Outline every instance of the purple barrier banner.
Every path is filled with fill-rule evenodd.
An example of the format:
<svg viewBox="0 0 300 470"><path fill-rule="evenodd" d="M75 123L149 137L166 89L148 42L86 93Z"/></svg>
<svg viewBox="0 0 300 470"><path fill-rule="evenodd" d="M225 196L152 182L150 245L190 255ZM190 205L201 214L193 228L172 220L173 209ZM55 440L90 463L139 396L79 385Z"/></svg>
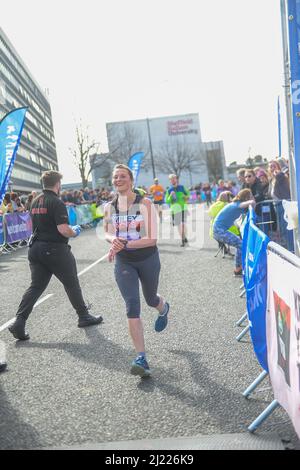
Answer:
<svg viewBox="0 0 300 470"><path fill-rule="evenodd" d="M3 245L4 241L3 223L3 218L4 217L0 216L0 245Z"/></svg>
<svg viewBox="0 0 300 470"><path fill-rule="evenodd" d="M29 211L24 213L7 214L5 217L6 243L12 243L27 239L31 236L32 232L32 222Z"/></svg>

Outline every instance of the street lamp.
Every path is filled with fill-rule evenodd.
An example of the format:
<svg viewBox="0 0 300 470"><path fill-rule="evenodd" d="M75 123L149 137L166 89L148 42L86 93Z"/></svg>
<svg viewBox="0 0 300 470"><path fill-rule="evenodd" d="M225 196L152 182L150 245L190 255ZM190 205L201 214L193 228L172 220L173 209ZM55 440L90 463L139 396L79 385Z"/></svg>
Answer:
<svg viewBox="0 0 300 470"><path fill-rule="evenodd" d="M148 135L149 147L151 160L152 166L153 178L155 178L156 177L155 170L153 154L152 143L151 139L150 126L149 120L148 118L146 119L147 123L147 127Z"/></svg>

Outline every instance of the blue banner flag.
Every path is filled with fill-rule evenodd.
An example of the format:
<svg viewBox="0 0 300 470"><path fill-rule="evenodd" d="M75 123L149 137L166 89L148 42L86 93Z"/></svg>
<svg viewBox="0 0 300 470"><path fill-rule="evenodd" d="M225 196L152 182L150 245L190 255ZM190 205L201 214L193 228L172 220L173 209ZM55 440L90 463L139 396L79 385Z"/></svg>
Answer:
<svg viewBox="0 0 300 470"><path fill-rule="evenodd" d="M27 108L26 107L13 110L4 116L0 123L0 203L2 203L10 178L15 160L17 151L21 137L25 119L25 116Z"/></svg>
<svg viewBox="0 0 300 470"><path fill-rule="evenodd" d="M288 0L287 4L288 6L288 24L289 44L290 66L291 79L292 101L293 132L294 142L294 156L295 164L296 182L298 206L298 214L300 209L300 117L300 48L299 46L300 42L300 0ZM300 216L299 219L299 229L300 227Z"/></svg>
<svg viewBox="0 0 300 470"><path fill-rule="evenodd" d="M134 180L134 186L136 186L139 173L142 160L144 156L144 152L137 152L131 156L128 162L128 166L131 170L133 174Z"/></svg>
<svg viewBox="0 0 300 470"><path fill-rule="evenodd" d="M279 152L279 156L280 158L282 153L281 140L281 122L280 105L280 99L278 95L277 109L278 119L278 144Z"/></svg>
<svg viewBox="0 0 300 470"><path fill-rule="evenodd" d="M267 246L270 240L255 224L255 214L251 206L248 212L244 230L242 255L243 261L244 285L246 290L247 310L250 327L250 333L255 354L262 368L268 372L267 351L266 328L267 290Z"/></svg>

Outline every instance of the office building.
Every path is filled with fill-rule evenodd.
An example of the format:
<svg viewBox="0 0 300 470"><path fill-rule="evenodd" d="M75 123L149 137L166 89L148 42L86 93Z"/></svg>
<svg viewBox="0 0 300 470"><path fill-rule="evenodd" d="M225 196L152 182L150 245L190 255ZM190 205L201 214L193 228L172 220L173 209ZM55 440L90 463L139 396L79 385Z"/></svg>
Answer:
<svg viewBox="0 0 300 470"><path fill-rule="evenodd" d="M7 37L0 27L0 120L4 117L6 113L16 108L28 106L22 135L9 185L9 189L20 193L27 193L33 190L38 191L41 189L40 177L42 172L48 170L58 170L58 166L51 111L49 101L46 94L40 87L33 77Z"/></svg>

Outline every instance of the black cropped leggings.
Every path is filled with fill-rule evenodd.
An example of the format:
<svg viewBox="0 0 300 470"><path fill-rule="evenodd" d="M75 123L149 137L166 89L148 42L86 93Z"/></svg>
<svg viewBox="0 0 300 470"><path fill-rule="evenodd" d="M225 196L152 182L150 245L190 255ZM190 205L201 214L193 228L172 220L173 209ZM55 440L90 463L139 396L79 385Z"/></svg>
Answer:
<svg viewBox="0 0 300 470"><path fill-rule="evenodd" d="M156 252L144 260L135 262L124 260L120 256L116 255L115 272L115 278L122 296L126 304L126 312L128 318L139 318L141 313L139 287L139 280L141 284L144 297L148 305L152 307L156 307L159 305L160 299L157 293L160 269L161 266L158 252Z"/></svg>

